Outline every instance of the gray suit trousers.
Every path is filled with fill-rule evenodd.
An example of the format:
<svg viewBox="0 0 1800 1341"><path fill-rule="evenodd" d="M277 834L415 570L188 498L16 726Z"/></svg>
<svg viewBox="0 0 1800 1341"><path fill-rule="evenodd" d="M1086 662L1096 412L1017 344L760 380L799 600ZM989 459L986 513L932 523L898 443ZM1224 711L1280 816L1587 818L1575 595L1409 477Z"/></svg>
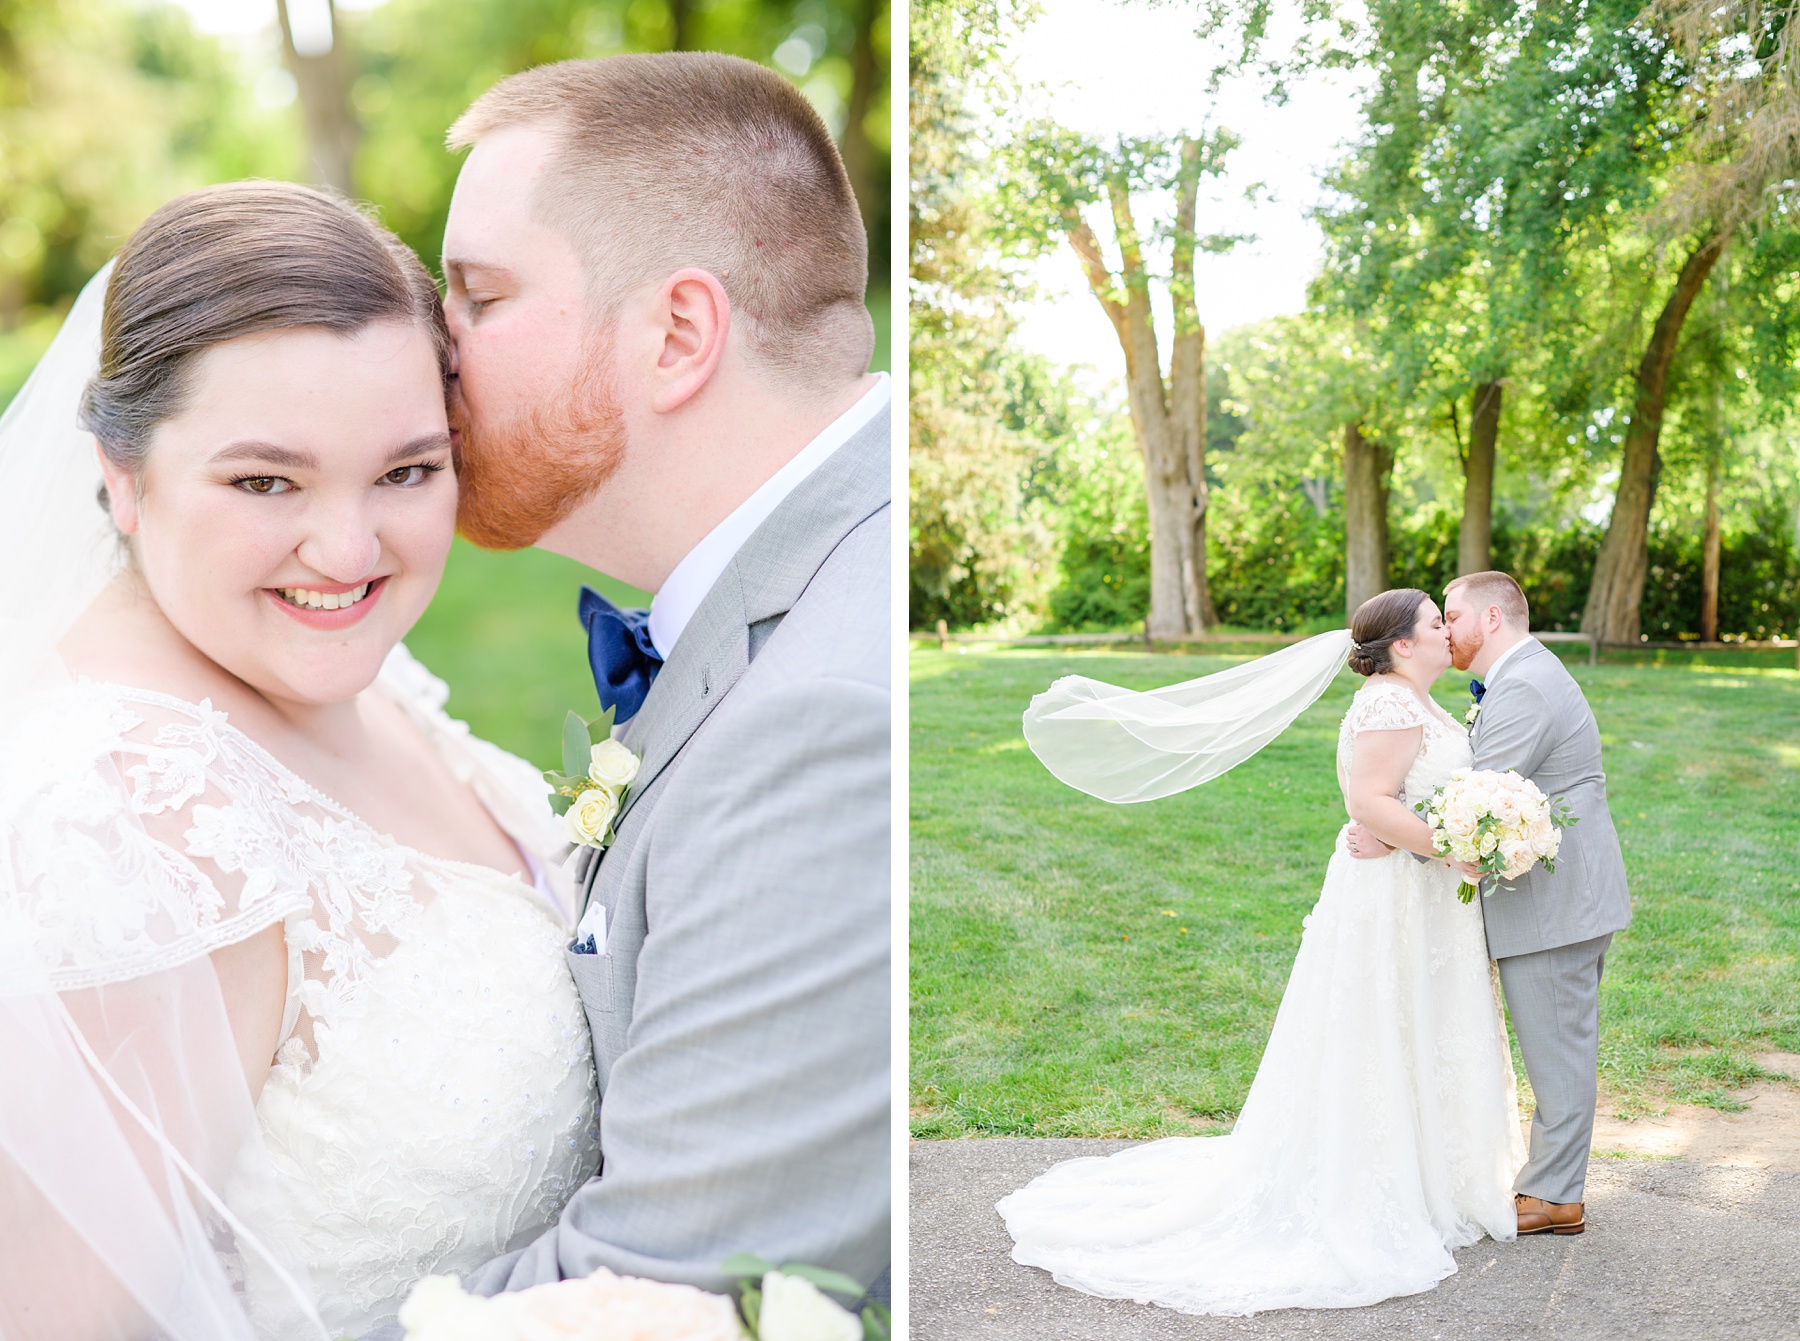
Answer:
<svg viewBox="0 0 1800 1341"><path fill-rule="evenodd" d="M1515 1181L1515 1191L1558 1204L1582 1201L1597 1099L1598 989L1612 933L1584 941L1497 960L1508 1007L1536 1101L1530 1136L1528 1161Z"/></svg>

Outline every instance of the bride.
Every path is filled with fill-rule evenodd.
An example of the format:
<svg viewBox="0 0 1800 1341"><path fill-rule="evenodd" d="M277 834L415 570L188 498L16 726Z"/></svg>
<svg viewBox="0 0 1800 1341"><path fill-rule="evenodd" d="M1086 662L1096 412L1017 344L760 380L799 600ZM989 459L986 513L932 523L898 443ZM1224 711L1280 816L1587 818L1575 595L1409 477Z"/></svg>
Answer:
<svg viewBox="0 0 1800 1341"><path fill-rule="evenodd" d="M1034 701L1025 721L1030 745L1061 779L1110 801L1146 800L1206 782L1260 749L1321 693L1345 663L1365 677L1340 727L1336 768L1348 813L1396 850L1383 859L1353 860L1340 833L1255 1079L1233 1131L1224 1137L1157 1140L1108 1157L1067 1161L998 1203L1021 1263L1051 1271L1059 1283L1095 1295L1155 1303L1189 1313L1246 1315L1268 1309L1354 1307L1429 1289L1457 1269L1451 1254L1484 1236L1510 1242L1517 1227L1511 1182L1524 1161L1511 1063L1478 904L1461 904L1454 888L1473 868L1448 868L1411 806L1473 760L1464 730L1429 698L1429 688L1451 661L1448 630L1427 594L1403 588L1376 596L1357 610L1351 627L1199 680L1142 695L1071 676Z"/></svg>
<svg viewBox="0 0 1800 1341"><path fill-rule="evenodd" d="M0 1336L66 1341L356 1336L391 1321L412 1282L431 1272L464 1272L540 1234L597 1165L595 1082L588 1030L564 961L568 896L547 861L564 844L537 773L444 715L445 690L399 643L434 595L453 535L458 490L444 404L451 354L435 286L414 255L347 203L295 185L241 182L184 195L150 217L85 292L0 429L0 1075Z"/></svg>

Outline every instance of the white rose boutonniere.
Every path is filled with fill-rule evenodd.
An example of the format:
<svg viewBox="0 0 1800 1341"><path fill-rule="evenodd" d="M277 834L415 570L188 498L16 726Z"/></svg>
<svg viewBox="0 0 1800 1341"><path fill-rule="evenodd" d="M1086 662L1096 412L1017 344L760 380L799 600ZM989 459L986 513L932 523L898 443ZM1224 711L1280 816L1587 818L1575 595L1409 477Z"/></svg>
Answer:
<svg viewBox="0 0 1800 1341"><path fill-rule="evenodd" d="M621 809L615 792L603 787L596 786L581 790L563 815L565 835L571 843L604 847L610 839L611 825Z"/></svg>
<svg viewBox="0 0 1800 1341"><path fill-rule="evenodd" d="M608 737L592 745L587 777L596 787L617 789L622 793L636 778L640 764L638 756L617 741Z"/></svg>
<svg viewBox="0 0 1800 1341"><path fill-rule="evenodd" d="M1465 713L1463 719L1466 728L1472 729L1481 711L1481 705L1480 700L1472 701Z"/></svg>
<svg viewBox="0 0 1800 1341"><path fill-rule="evenodd" d="M612 826L621 811L626 794L639 773L640 759L629 749L610 737L615 712L611 708L589 722L571 710L565 718L562 741L563 772L548 771L543 775L552 790L551 808L562 817L565 835L571 843L605 849L613 840Z"/></svg>

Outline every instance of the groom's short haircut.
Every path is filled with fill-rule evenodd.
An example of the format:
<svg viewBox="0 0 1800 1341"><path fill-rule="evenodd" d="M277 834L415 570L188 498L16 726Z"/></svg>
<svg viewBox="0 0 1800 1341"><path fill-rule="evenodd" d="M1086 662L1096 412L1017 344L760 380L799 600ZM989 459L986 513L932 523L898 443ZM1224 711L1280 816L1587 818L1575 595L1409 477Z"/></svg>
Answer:
<svg viewBox="0 0 1800 1341"><path fill-rule="evenodd" d="M1499 608L1507 623L1523 631L1529 629L1529 612L1527 600L1518 582L1506 572L1485 571L1456 577L1445 589L1446 598L1460 590L1466 592L1468 600L1482 610L1493 605Z"/></svg>
<svg viewBox="0 0 1800 1341"><path fill-rule="evenodd" d="M865 306L867 239L854 195L830 131L806 99L782 76L744 59L716 53L666 52L566 61L526 70L491 87L448 130L450 147L467 148L494 131L513 126L543 126L560 141L532 202L538 217L570 238L587 267L590 300L601 322L611 321L625 292L689 266L705 269L722 282L754 357L800 381L863 374L873 348L873 325Z"/></svg>

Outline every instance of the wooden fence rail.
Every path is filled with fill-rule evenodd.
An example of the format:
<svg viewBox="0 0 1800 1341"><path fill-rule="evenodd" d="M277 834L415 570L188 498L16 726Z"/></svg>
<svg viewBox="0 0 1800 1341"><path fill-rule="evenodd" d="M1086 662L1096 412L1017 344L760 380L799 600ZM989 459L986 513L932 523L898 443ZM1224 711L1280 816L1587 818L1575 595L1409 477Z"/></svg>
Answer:
<svg viewBox="0 0 1800 1341"><path fill-rule="evenodd" d="M916 629L910 635L914 642L936 643L942 651L957 643L1010 646L1086 646L1135 645L1147 650L1204 647L1208 645L1244 643L1280 645L1291 644L1311 635L1257 632L1172 636L1151 636L1148 631L1100 633L1002 636L998 635L950 632L945 621L939 620L935 633ZM1596 665L1602 645L1609 650L1767 650L1796 649L1796 667L1800 670L1800 639L1724 642L1654 641L1625 644L1602 644L1584 632L1540 632L1532 635L1544 643L1583 643L1587 648L1589 665Z"/></svg>

